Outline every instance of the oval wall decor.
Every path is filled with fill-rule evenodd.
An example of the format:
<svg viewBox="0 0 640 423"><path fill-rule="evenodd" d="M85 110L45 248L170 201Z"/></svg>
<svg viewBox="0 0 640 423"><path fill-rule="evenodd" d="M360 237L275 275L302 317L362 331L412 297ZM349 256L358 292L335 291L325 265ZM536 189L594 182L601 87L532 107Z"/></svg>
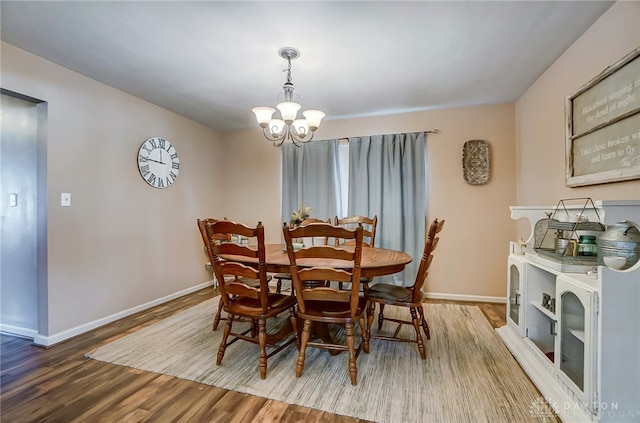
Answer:
<svg viewBox="0 0 640 423"><path fill-rule="evenodd" d="M464 179L468 184L477 185L488 182L490 174L490 150L488 142L483 140L472 140L465 142L463 149L463 175Z"/></svg>

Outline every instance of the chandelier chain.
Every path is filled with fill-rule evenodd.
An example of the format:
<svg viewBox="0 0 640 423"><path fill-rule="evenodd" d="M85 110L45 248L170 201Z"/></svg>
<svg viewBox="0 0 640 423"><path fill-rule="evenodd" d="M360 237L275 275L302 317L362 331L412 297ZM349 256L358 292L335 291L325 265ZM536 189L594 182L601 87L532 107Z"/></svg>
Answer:
<svg viewBox="0 0 640 423"><path fill-rule="evenodd" d="M283 72L287 71L287 75L286 78L288 83L291 83L291 58L289 57L287 57L288 64L288 68L283 70Z"/></svg>

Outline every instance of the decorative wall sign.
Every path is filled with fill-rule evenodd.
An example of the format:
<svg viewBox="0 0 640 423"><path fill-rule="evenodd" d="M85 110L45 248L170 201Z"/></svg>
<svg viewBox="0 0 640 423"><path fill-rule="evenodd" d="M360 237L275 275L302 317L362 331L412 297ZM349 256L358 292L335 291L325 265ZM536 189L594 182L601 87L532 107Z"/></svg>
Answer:
<svg viewBox="0 0 640 423"><path fill-rule="evenodd" d="M471 140L466 142L465 143L463 149L463 160L462 158L463 176L464 180L469 184L476 185L487 183L490 175L490 150L488 142L483 140Z"/></svg>
<svg viewBox="0 0 640 423"><path fill-rule="evenodd" d="M567 121L566 138L566 185L572 187L635 179L640 178L640 48L638 48L605 70L576 92L567 97L565 111Z"/></svg>

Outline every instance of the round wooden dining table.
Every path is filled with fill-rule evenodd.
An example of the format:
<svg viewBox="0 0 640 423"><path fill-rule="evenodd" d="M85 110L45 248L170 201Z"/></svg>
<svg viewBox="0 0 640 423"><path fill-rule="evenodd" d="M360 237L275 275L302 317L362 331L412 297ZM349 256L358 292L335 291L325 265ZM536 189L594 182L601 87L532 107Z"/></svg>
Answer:
<svg viewBox="0 0 640 423"><path fill-rule="evenodd" d="M405 266L412 261L412 257L405 252L374 247L363 247L361 262L361 277L368 278L393 274L404 270ZM290 273L290 264L288 255L284 244L265 244L266 254L266 262L267 272L274 273ZM304 266L324 266L339 267L343 264L339 260L321 259L300 261L299 265ZM222 256L225 260L234 261L253 266L257 265L257 259L248 258L243 256L226 256ZM349 246L343 246L339 248L354 248Z"/></svg>
<svg viewBox="0 0 640 423"><path fill-rule="evenodd" d="M361 260L361 277L366 278L388 275L400 272L412 261L412 257L408 254L401 251L373 247L363 246ZM265 244L267 273L290 273L290 261L284 244ZM340 260L324 259L302 259L297 264L302 267L321 266L339 267L344 266L344 262ZM250 258L245 256L227 255L221 255L223 259L240 263L254 267L258 263L257 259ZM323 324L315 326L314 333L328 343L334 343L327 325ZM340 351L328 350L331 355L337 355ZM292 328L284 327L280 331L284 333ZM343 245L339 248L355 248L348 245Z"/></svg>

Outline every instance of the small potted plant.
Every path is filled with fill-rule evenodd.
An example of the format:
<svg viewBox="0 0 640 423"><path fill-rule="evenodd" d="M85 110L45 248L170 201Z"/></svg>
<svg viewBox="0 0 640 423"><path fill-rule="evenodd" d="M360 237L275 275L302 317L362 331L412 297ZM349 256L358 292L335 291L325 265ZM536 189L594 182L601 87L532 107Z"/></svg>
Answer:
<svg viewBox="0 0 640 423"><path fill-rule="evenodd" d="M293 211L290 218L290 226L294 227L300 225L301 222L308 218L313 210L311 207L304 206L302 203L299 208Z"/></svg>

